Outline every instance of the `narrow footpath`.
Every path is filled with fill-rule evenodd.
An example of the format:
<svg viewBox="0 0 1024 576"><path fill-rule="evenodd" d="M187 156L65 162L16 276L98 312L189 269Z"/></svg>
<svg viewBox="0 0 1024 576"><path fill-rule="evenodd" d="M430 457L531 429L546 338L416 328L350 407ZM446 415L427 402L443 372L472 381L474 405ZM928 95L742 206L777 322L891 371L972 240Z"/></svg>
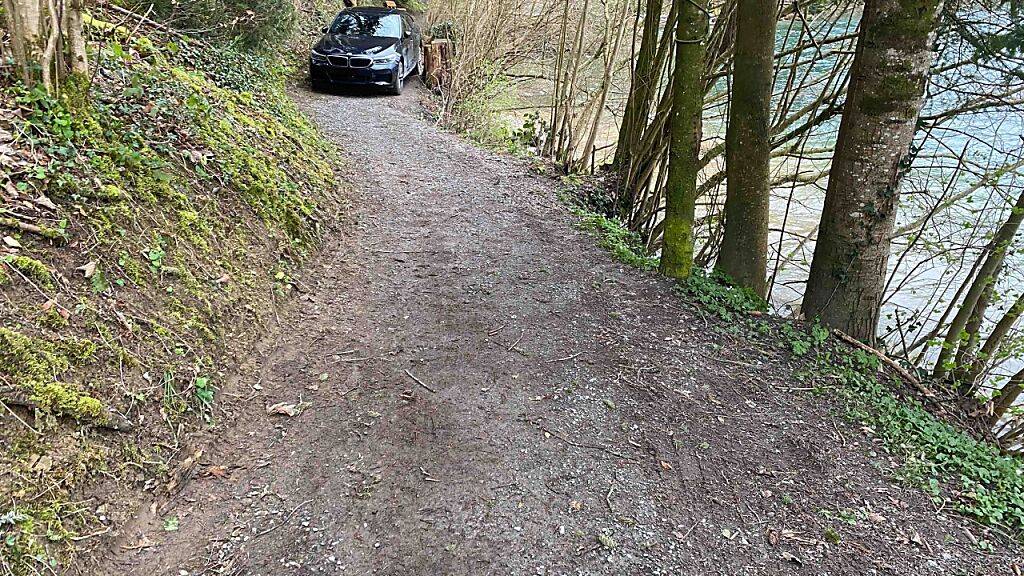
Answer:
<svg viewBox="0 0 1024 576"><path fill-rule="evenodd" d="M199 460L195 478L176 496L126 530L107 564L90 573L125 575L497 575L1014 574L1021 564L1019 548L887 478L891 463L858 427L834 416L830 400L801 390L786 354L770 344L732 336L717 320L686 306L667 280L626 268L598 247L557 200L558 182L534 174L528 162L481 150L423 120L414 88L398 99L298 92L295 97L347 157L344 178L354 187L350 218L329 234L324 251L300 278L301 295L280 315L280 332L254 351L251 374L239 377L240 407ZM996 550L981 552L987 538Z"/></svg>

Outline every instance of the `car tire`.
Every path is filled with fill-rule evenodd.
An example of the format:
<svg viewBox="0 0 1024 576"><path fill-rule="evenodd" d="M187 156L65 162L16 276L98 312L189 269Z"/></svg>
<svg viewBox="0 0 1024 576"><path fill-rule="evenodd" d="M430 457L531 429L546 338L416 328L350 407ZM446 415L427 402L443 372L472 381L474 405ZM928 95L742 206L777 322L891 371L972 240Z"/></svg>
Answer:
<svg viewBox="0 0 1024 576"><path fill-rule="evenodd" d="M398 72L395 76L388 90L389 95L398 96L402 94L404 88L405 76L405 66L404 61L400 62Z"/></svg>

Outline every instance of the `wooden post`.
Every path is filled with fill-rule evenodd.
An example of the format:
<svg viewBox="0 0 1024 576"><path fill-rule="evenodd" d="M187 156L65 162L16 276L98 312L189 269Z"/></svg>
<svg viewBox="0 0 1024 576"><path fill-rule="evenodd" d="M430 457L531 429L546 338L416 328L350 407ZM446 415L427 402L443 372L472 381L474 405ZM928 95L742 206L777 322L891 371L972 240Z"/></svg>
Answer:
<svg viewBox="0 0 1024 576"><path fill-rule="evenodd" d="M431 88L435 88L442 85L448 73L452 50L452 46L449 40L445 39L435 39L425 43L424 49L424 63L425 73L424 82Z"/></svg>

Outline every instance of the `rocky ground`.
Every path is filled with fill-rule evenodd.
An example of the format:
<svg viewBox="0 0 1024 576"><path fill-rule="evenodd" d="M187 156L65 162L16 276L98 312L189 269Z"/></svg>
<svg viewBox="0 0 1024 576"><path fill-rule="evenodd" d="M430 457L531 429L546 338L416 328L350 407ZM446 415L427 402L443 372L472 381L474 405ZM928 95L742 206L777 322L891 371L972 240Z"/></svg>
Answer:
<svg viewBox="0 0 1024 576"><path fill-rule="evenodd" d="M236 378L237 412L195 461L195 477L172 500L156 502L119 535L103 565L84 568L87 573L143 575L470 574L1020 574L1022 549L890 480L889 463L858 427L835 416L831 399L812 395L793 376L792 360L778 346L733 335L717 320L686 305L663 278L625 268L603 252L557 200L558 182L537 175L527 162L480 150L421 118L416 90L398 99L300 92L295 97L348 157L347 178L354 190L352 221L337 224L324 252L298 282L303 294L279 319L279 333L254 350L249 370Z"/></svg>

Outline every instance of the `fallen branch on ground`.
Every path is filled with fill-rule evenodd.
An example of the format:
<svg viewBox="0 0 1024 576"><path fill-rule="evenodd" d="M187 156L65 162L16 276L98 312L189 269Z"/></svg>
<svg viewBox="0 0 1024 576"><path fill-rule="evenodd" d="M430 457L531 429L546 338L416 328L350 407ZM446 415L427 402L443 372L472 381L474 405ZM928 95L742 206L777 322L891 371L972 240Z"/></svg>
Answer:
<svg viewBox="0 0 1024 576"><path fill-rule="evenodd" d="M841 340L861 350L877 357L882 363L890 368L905 381L916 389L926 397L931 398L935 396L934 392L922 384L920 380L914 376L908 371L882 352L865 344L838 330L833 330L834 334Z"/></svg>

